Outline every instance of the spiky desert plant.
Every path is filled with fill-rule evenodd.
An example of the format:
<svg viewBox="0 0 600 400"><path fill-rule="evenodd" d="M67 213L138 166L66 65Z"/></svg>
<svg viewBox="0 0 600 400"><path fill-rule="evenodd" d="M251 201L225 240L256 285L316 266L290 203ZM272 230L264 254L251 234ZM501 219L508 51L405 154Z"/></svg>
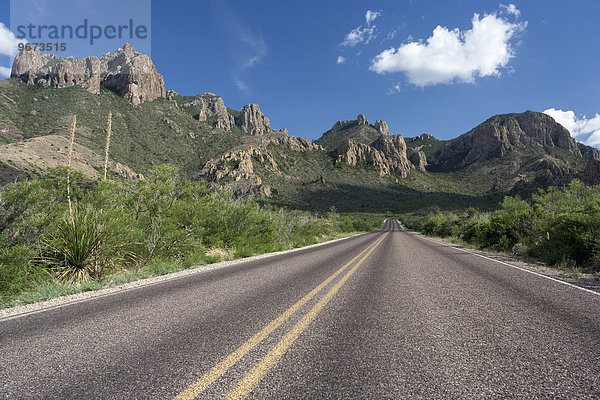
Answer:
<svg viewBox="0 0 600 400"><path fill-rule="evenodd" d="M104 171L104 180L108 179L107 178L107 172L109 155L109 151L111 134L112 116L112 112L109 112L108 117L107 125L106 142L105 150Z"/></svg>
<svg viewBox="0 0 600 400"><path fill-rule="evenodd" d="M41 260L45 266L56 272L58 279L64 282L73 283L85 282L100 275L100 264L99 257L102 246L102 233L95 214L93 210L79 206L74 208L72 214L66 217L60 222L54 235L44 242L44 248Z"/></svg>
<svg viewBox="0 0 600 400"><path fill-rule="evenodd" d="M73 218L73 212L71 199L70 194L70 175L72 156L76 124L76 115L74 115L72 125L71 124L70 137L68 151L68 161L67 184L67 196L69 207L70 217Z"/></svg>

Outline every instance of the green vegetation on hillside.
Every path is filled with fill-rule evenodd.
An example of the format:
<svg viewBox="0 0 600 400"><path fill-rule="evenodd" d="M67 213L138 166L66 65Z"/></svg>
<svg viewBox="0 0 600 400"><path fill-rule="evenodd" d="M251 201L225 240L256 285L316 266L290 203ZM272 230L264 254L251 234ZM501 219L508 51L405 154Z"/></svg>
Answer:
<svg viewBox="0 0 600 400"><path fill-rule="evenodd" d="M103 154L105 135L106 118L110 111L113 115L113 136L111 146L111 158L129 166L137 172L145 174L155 165L167 163L177 165L187 177L199 172L209 159L227 151L243 142L247 136L238 129L231 132L216 129L208 122L200 122L184 110L177 108L173 102L161 99L135 106L103 87L99 95L93 94L80 87L46 88L26 84L17 79L0 80L0 90L5 97L0 97L0 126L13 126L19 129L25 139L52 134L64 135L75 113L78 119L76 142L99 154Z"/></svg>
<svg viewBox="0 0 600 400"><path fill-rule="evenodd" d="M338 148L341 142L345 139L351 139L366 144L370 144L382 134L370 125L362 125L355 121L343 121L338 124L334 125L331 129L323 134L322 137L314 142L318 144L328 151L332 151Z"/></svg>
<svg viewBox="0 0 600 400"><path fill-rule="evenodd" d="M402 221L408 228L439 237L452 237L477 246L483 249L492 249L500 251L510 251L517 254L533 256L551 265L584 268L600 271L600 186L587 186L575 179L569 185L562 187L551 187L534 195L530 201L526 201L517 196L505 197L498 210L493 212L481 212L471 207L462 212L442 212L434 209L427 213L416 213L403 215Z"/></svg>
<svg viewBox="0 0 600 400"><path fill-rule="evenodd" d="M212 194L204 184L186 180L175 166L161 165L151 169L146 180L139 180L136 184L102 180L91 187L73 172L70 188L74 206L70 214L67 198L67 169L63 167L50 170L46 177L7 185L0 193L0 307L22 301L33 301L75 290L87 290L104 285L147 276L163 274L194 265L308 245L345 233L379 229L384 217L380 215L340 215L333 208L320 216L306 212L262 207L255 202L235 199L224 193Z"/></svg>

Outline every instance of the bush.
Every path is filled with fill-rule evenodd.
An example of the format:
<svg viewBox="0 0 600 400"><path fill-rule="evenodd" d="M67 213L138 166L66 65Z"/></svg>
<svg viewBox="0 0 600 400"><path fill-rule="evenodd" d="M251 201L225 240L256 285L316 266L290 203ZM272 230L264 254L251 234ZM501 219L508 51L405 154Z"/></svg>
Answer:
<svg viewBox="0 0 600 400"><path fill-rule="evenodd" d="M48 278L47 272L37 264L33 262L37 252L26 246L14 246L9 248L0 249L0 303L32 288L37 284Z"/></svg>
<svg viewBox="0 0 600 400"><path fill-rule="evenodd" d="M541 259L552 265L583 265L600 270L600 186L586 186L576 179L564 187L552 187L533 196L530 203L518 197L505 197L498 210L490 214L481 213L470 207L461 216L448 212L436 212L425 215L405 215L403 221L407 227L421 231L425 234L444 237L453 236L483 248L489 248L502 251L509 251L532 255Z"/></svg>
<svg viewBox="0 0 600 400"><path fill-rule="evenodd" d="M103 233L95 216L95 211L82 207L75 207L72 215L66 215L58 225L56 232L45 241L40 262L56 273L58 278L63 282L76 283L84 282L100 276L102 269L102 255Z"/></svg>

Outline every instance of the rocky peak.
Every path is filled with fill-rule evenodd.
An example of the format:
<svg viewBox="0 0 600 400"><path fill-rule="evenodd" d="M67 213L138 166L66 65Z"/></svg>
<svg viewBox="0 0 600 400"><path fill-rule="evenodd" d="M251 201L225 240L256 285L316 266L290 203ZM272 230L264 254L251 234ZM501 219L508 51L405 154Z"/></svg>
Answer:
<svg viewBox="0 0 600 400"><path fill-rule="evenodd" d="M389 136L389 128L387 122L384 120L377 119L374 125L375 129L376 129L383 135Z"/></svg>
<svg viewBox="0 0 600 400"><path fill-rule="evenodd" d="M406 154L407 147L402 136L398 135L388 136L382 135L372 143L371 146L380 151L384 156L390 170L397 172L403 177L407 176L412 166L407 157L407 152Z"/></svg>
<svg viewBox="0 0 600 400"><path fill-rule="evenodd" d="M81 59L76 59L72 57L64 58L58 58L52 54L41 54L35 50L23 50L15 58L12 69L11 77L20 79L29 84L34 84L45 87L63 88L77 85L83 87L92 93L99 93L101 85L113 91L133 104L138 104L161 97L165 97L165 86L163 77L157 71L151 59L146 55L137 52L131 44L127 43L123 47L112 53L108 53L99 58L94 56Z"/></svg>
<svg viewBox="0 0 600 400"><path fill-rule="evenodd" d="M357 117L357 121L358 125L368 125L368 120L366 118L363 114L359 114Z"/></svg>
<svg viewBox="0 0 600 400"><path fill-rule="evenodd" d="M548 148L557 147L572 153L577 156L582 156L576 143L567 130L559 124L555 122L553 118L543 113L528 111L520 114L507 114L494 116L476 127L467 133L451 141L442 147L433 157L436 164L443 166L455 166L462 167L492 158L503 157L508 153L515 150L519 151L525 149L528 153L537 154L546 154Z"/></svg>
<svg viewBox="0 0 600 400"><path fill-rule="evenodd" d="M236 120L236 124L248 133L255 135L262 135L271 132L270 121L261 111L259 105L254 103L244 105L240 112L240 116Z"/></svg>
<svg viewBox="0 0 600 400"><path fill-rule="evenodd" d="M192 99L187 101L182 104L183 107L191 107L198 110L197 120L202 121L206 121L208 117L217 117L216 127L229 131L230 131L235 123L234 116L230 115L221 97L215 94L207 92L193 97Z"/></svg>

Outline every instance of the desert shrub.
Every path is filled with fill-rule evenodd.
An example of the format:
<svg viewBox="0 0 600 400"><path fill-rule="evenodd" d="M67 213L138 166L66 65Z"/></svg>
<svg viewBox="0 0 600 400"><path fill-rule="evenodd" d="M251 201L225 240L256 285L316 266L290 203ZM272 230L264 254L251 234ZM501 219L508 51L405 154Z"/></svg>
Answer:
<svg viewBox="0 0 600 400"><path fill-rule="evenodd" d="M25 246L15 246L8 248L4 248L0 250L0 304L15 295L30 289L47 278L48 276L46 271L34 262L36 252L30 248Z"/></svg>
<svg viewBox="0 0 600 400"><path fill-rule="evenodd" d="M535 194L529 203L518 196L504 198L497 210L491 213L482 213L471 207L460 215L450 212L437 212L426 214L410 214L402 217L402 222L411 229L418 230L425 234L445 237L454 236L480 247L531 255L541 259L552 265L584 265L600 270L600 186L587 186L575 179L569 185L562 187L552 187Z"/></svg>
<svg viewBox="0 0 600 400"><path fill-rule="evenodd" d="M39 262L56 273L60 281L72 283L84 282L100 276L102 271L102 255L103 233L96 217L95 211L79 205L74 207L73 214L64 216L57 226L56 231L44 240L42 252Z"/></svg>

